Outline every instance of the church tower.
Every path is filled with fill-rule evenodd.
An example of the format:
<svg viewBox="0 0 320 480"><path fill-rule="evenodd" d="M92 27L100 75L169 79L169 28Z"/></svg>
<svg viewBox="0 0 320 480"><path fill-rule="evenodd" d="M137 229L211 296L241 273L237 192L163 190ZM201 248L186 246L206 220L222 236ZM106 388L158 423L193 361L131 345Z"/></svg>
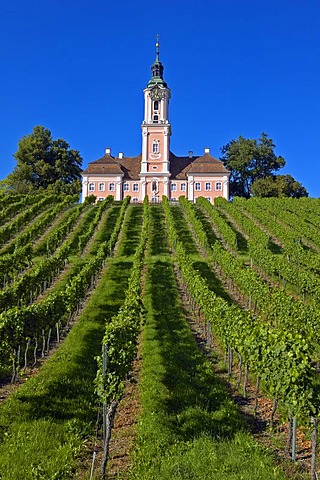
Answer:
<svg viewBox="0 0 320 480"><path fill-rule="evenodd" d="M163 77L163 72L164 68L159 58L159 43L157 39L156 46L156 58L151 68L152 76L144 92L144 118L142 124L142 154L140 176L142 187L142 199L146 194L152 202L160 202L163 195L169 196L169 188L170 166L169 158L170 146L171 126L169 122L169 101L171 96L171 92L166 83Z"/></svg>
<svg viewBox="0 0 320 480"><path fill-rule="evenodd" d="M156 58L151 67L152 76L144 90L144 116L141 127L142 131L142 153L134 157L126 156L121 152L116 156L112 155L109 146L105 151L104 156L90 163L82 173L83 180L82 201L91 194L96 196L99 201L110 195L116 200L123 200L126 196L130 196L133 203L142 202L147 195L150 202L155 203L161 202L163 194L172 202L178 201L179 197L183 196L194 202L200 197L204 197L213 203L216 197L229 198L229 182L230 172L224 167L223 163L210 155L210 149L206 147L202 156L195 156L190 149L187 156L176 156L170 149L171 125L169 121L169 102L172 94L163 77L164 68L160 60L158 38L156 44Z"/></svg>

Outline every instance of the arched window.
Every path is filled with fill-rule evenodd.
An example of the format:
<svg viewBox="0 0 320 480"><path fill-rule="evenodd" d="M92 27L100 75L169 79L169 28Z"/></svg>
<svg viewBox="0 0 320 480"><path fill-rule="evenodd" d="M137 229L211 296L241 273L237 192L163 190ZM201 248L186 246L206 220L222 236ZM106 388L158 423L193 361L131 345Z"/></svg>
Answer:
<svg viewBox="0 0 320 480"><path fill-rule="evenodd" d="M158 140L154 140L152 145L152 149L153 153L159 153L159 142Z"/></svg>
<svg viewBox="0 0 320 480"><path fill-rule="evenodd" d="M153 106L154 110L158 110L159 108L159 103L157 99L155 102L154 100L154 105Z"/></svg>
<svg viewBox="0 0 320 480"><path fill-rule="evenodd" d="M90 183L89 184L89 190L90 192L95 190L95 184L96 183L92 182Z"/></svg>
<svg viewBox="0 0 320 480"><path fill-rule="evenodd" d="M158 190L158 183L155 179L153 182L152 180L152 192L157 192Z"/></svg>

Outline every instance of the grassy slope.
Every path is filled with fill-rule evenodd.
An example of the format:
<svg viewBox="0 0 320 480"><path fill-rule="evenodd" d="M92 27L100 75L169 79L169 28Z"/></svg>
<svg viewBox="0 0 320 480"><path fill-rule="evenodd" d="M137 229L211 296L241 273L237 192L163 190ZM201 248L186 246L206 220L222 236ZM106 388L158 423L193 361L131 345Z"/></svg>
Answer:
<svg viewBox="0 0 320 480"><path fill-rule="evenodd" d="M199 480L210 479L225 480L254 479L267 480L284 478L267 453L255 443L251 436L247 433L237 411L220 382L215 376L211 365L200 352L187 325L176 287L172 261L165 245L165 234L161 206L152 208L153 224L150 240L145 300L147 312L146 324L143 333L143 364L141 388L143 413L141 417L134 465L130 477L139 480L190 479Z"/></svg>

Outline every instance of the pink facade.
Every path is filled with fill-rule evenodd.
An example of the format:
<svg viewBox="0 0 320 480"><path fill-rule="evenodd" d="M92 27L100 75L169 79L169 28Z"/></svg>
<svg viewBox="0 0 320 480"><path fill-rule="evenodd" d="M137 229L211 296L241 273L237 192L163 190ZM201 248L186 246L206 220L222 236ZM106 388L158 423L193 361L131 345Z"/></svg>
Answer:
<svg viewBox="0 0 320 480"><path fill-rule="evenodd" d="M96 196L97 200L101 200L112 194L116 200L121 200L130 194L133 202L142 202L147 194L151 202L160 202L164 194L174 202L182 195L194 202L197 197L203 196L213 202L216 197L222 196L229 200L229 172L220 161L212 157L207 147L202 156L194 156L190 150L186 157L177 157L170 150L171 125L169 121L169 101L171 97L171 92L163 78L163 66L159 59L159 45L156 44L156 60L151 68L152 76L144 92L144 118L141 126L142 130L142 154L136 157L124 157L122 152L117 157L111 156L111 150L107 148L104 157L90 163L82 175L82 199L91 194Z"/></svg>

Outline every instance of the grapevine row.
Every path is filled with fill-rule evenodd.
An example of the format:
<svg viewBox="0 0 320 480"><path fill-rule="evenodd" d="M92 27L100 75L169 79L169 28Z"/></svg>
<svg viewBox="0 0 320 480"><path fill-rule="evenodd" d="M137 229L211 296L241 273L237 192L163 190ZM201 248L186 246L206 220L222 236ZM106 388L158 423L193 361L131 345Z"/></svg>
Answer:
<svg viewBox="0 0 320 480"><path fill-rule="evenodd" d="M106 402L109 406L113 401L117 401L121 398L123 391L124 381L130 371L137 352L137 341L140 329L140 317L142 312L141 289L141 274L146 243L148 237L149 221L149 211L148 198L145 197L143 206L144 212L139 244L135 253L124 302L118 313L107 322L103 339L102 344L106 346L106 368L104 368L103 361L103 353L98 359L98 370L96 378L96 390L98 395L102 402Z"/></svg>
<svg viewBox="0 0 320 480"><path fill-rule="evenodd" d="M28 340L28 344L33 340L37 346L39 337L44 335L44 331L50 336L51 329L56 326L65 325L78 309L81 302L85 297L86 293L93 283L96 275L103 266L106 257L110 251L114 241L110 239L101 244L94 258L88 261L80 270L77 274L70 279L64 289L48 295L44 300L21 308L15 307L0 314L0 361L6 364L9 356L14 364L16 360L17 352L22 344ZM119 215L122 220L131 197L128 197L122 204Z"/></svg>
<svg viewBox="0 0 320 480"><path fill-rule="evenodd" d="M216 201L217 205L229 214L236 223L241 226L243 232L249 237L248 246L250 256L258 266L260 270L270 276L277 276L284 287L287 282L293 285L297 288L297 293L303 296L310 295L319 300L320 288L320 280L318 276L302 267L296 259L303 255L304 250L300 244L294 244L290 243L286 249L284 254L274 254L268 249L269 242L269 238L251 219L247 217L234 205L233 205L221 198ZM206 202L208 211L213 211L216 209L206 200L202 200L201 204Z"/></svg>
<svg viewBox="0 0 320 480"><path fill-rule="evenodd" d="M34 219L34 217L44 210L50 205L58 201L58 197L55 195L49 195L41 198L38 202L34 204L24 212L20 214L12 221L6 224L0 228L0 245L1 245L8 241L12 236L16 234L29 222Z"/></svg>
<svg viewBox="0 0 320 480"><path fill-rule="evenodd" d="M50 257L43 260L33 268L27 271L24 275L11 285L0 292L0 311L10 308L18 304L21 306L32 302L37 295L38 291L42 293L52 281L52 280L66 265L69 255L78 247L82 249L92 235L99 222L103 212L110 202L107 200L100 203L96 210L96 214L89 226L80 237L78 235L74 235L70 238Z"/></svg>
<svg viewBox="0 0 320 480"><path fill-rule="evenodd" d="M288 296L283 289L273 287L264 282L256 272L252 268L244 266L240 259L235 257L227 251L223 249L220 244L216 243L207 252L210 259L212 259L216 267L220 267L220 273L232 281L234 286L238 288L238 293L244 296L248 299L248 308L259 312L268 323L270 327L284 330L288 329L297 333L305 335L315 347L315 343L320 340L317 326L320 319L320 313L315 302L306 305L301 301ZM197 236L203 228L201 224L197 223L193 223L193 216L188 215L190 221ZM193 209L193 205L189 204L189 209Z"/></svg>
<svg viewBox="0 0 320 480"><path fill-rule="evenodd" d="M175 249L175 256L187 287L196 304L201 310L224 345L230 347L240 354L251 370L261 379L273 398L279 399L290 414L311 413L315 408L312 382L313 372L311 358L312 347L309 340L300 334L284 328L277 329L262 321L251 317L250 313L242 310L237 305L231 305L222 298L215 295L209 288L206 282L201 276L198 271L193 268L191 259L186 253L182 244L176 237L169 204L165 198L163 203L168 223L168 227L171 246Z"/></svg>
<svg viewBox="0 0 320 480"><path fill-rule="evenodd" d="M228 245L231 250L237 250L237 237L234 231L220 214L218 210L211 208L211 204L208 200L203 197L199 197L197 200L197 204L204 210L214 224L218 229L223 239ZM186 202L183 202L182 205L186 205ZM184 198L183 196L179 198Z"/></svg>

